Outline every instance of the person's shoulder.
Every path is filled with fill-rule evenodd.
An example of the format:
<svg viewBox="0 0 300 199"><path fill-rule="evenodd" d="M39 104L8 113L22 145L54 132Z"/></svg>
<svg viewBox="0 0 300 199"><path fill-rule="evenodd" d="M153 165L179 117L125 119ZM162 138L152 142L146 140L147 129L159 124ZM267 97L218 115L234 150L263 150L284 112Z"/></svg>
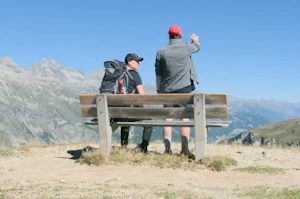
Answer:
<svg viewBox="0 0 300 199"><path fill-rule="evenodd" d="M169 48L171 43L170 42L160 48L158 51L161 51L167 48Z"/></svg>
<svg viewBox="0 0 300 199"><path fill-rule="evenodd" d="M133 70L129 70L129 74L130 73L134 75L139 75L139 73L137 71Z"/></svg>
<svg viewBox="0 0 300 199"><path fill-rule="evenodd" d="M170 46L168 45L166 45L162 47L158 50L158 54L163 52L167 50Z"/></svg>
<svg viewBox="0 0 300 199"><path fill-rule="evenodd" d="M139 73L135 70L127 70L131 73Z"/></svg>
<svg viewBox="0 0 300 199"><path fill-rule="evenodd" d="M193 43L185 42L181 42L182 45L188 46L192 44Z"/></svg>

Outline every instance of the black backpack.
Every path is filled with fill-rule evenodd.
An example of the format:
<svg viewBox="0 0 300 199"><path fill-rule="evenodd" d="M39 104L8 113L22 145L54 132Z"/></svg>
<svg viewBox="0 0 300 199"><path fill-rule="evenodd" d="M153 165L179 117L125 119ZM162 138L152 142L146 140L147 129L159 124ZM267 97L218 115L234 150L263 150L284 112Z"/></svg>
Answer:
<svg viewBox="0 0 300 199"><path fill-rule="evenodd" d="M101 85L99 89L100 93L109 94L119 94L119 85L118 81L123 79L123 83L125 86L127 91L129 80L133 79L129 72L126 69L126 64L123 62L116 60L109 60L104 62L105 72Z"/></svg>

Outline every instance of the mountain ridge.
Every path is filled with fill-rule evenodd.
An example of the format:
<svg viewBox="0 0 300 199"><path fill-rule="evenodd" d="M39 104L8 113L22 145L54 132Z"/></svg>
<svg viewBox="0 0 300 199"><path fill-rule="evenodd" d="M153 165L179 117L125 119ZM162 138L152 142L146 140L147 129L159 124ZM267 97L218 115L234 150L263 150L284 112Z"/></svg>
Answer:
<svg viewBox="0 0 300 199"><path fill-rule="evenodd" d="M234 144L252 145L265 146L280 145L287 146L285 145L292 146L300 146L300 118L293 118L295 119L286 120L278 122L269 123L269 124L248 130L241 133L235 137L227 140L222 141L221 143L231 144L236 143Z"/></svg>

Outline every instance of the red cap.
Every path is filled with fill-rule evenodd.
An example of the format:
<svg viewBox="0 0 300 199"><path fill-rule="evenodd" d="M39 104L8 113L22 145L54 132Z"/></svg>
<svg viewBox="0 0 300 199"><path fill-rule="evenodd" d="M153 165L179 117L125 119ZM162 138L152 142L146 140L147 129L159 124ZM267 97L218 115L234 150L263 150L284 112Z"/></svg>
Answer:
<svg viewBox="0 0 300 199"><path fill-rule="evenodd" d="M175 25L174 25L170 27L169 30L169 35L172 36L182 36L182 32L179 26Z"/></svg>

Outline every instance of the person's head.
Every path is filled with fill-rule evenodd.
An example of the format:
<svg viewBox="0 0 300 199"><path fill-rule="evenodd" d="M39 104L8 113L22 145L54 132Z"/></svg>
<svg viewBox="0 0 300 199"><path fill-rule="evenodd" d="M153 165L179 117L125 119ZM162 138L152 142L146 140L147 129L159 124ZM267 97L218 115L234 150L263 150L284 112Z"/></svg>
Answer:
<svg viewBox="0 0 300 199"><path fill-rule="evenodd" d="M179 26L175 25L174 25L169 28L168 36L169 34L169 39L181 39L182 36L182 32Z"/></svg>
<svg viewBox="0 0 300 199"><path fill-rule="evenodd" d="M125 63L129 66L127 67L131 67L129 68L133 70L138 70L139 66L139 62L144 60L143 59L143 58L138 56L134 53L130 53L128 54L127 54L125 58Z"/></svg>

